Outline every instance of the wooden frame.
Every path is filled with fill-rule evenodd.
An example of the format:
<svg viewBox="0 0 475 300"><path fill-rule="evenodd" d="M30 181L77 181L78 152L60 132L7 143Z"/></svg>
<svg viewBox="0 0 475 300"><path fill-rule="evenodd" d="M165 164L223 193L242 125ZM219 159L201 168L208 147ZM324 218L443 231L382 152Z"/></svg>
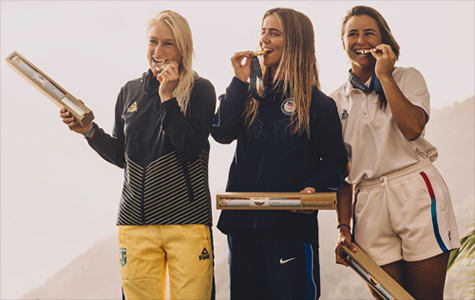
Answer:
<svg viewBox="0 0 475 300"><path fill-rule="evenodd" d="M23 78L59 107L64 108L71 113L81 126L87 126L94 118L92 111L74 97L58 84L44 73L37 67L16 51L13 51L6 59L7 64L11 68Z"/></svg>
<svg viewBox="0 0 475 300"><path fill-rule="evenodd" d="M341 256L355 272L356 272L384 299L405 299L415 300L411 295L380 267L362 250L356 245L357 252L351 251L348 247L344 245L341 250Z"/></svg>
<svg viewBox="0 0 475 300"><path fill-rule="evenodd" d="M224 210L336 210L336 192L307 194L303 193L230 193L217 194L217 199L216 208Z"/></svg>

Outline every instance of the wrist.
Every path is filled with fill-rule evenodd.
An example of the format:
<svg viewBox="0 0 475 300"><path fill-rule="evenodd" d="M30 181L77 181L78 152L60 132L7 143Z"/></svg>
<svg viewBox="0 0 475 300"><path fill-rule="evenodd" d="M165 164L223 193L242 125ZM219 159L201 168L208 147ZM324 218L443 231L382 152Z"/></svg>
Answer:
<svg viewBox="0 0 475 300"><path fill-rule="evenodd" d="M394 79L392 73L393 72L385 72L378 75L377 74L377 78L382 82L380 83L387 83L393 81L394 81Z"/></svg>
<svg viewBox="0 0 475 300"><path fill-rule="evenodd" d="M173 95L173 94L171 95L160 95L160 98L162 103L167 101L173 98L174 98Z"/></svg>
<svg viewBox="0 0 475 300"><path fill-rule="evenodd" d="M338 230L342 230L347 229L345 230L351 231L351 226L347 224L339 224L337 227Z"/></svg>
<svg viewBox="0 0 475 300"><path fill-rule="evenodd" d="M93 123L91 127L86 133L82 133L82 135L86 138L90 137L94 129L94 125Z"/></svg>

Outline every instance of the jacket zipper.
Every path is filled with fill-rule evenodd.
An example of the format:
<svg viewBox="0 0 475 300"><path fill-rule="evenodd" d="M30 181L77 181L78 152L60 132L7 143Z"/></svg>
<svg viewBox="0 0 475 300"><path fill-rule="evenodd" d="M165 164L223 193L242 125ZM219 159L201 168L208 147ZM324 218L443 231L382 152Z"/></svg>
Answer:
<svg viewBox="0 0 475 300"><path fill-rule="evenodd" d="M146 224L145 211L145 183L146 173L147 169L145 167L142 172L142 178L141 197L141 211L142 225L144 225Z"/></svg>
<svg viewBox="0 0 475 300"><path fill-rule="evenodd" d="M189 200L190 203L194 202L193 191L192 185L187 163L186 162L182 160L182 167L185 180L188 194Z"/></svg>

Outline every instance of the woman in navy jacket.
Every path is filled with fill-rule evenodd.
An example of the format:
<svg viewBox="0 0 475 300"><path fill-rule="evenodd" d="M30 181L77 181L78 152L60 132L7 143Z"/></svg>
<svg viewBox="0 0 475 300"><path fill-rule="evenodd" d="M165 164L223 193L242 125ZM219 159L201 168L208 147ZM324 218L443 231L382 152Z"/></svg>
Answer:
<svg viewBox="0 0 475 300"><path fill-rule="evenodd" d="M262 58L263 82L267 93L258 101L250 94L248 80L250 76L252 51L237 52L231 59L235 75L221 100L219 110L215 117L217 124L212 132L213 139L221 143L230 143L237 139L237 147L230 171L226 191L231 192L300 192L307 193L324 192L337 189L346 170L347 160L341 137L341 126L334 101L319 90L319 82L315 55L313 26L308 17L292 9L275 8L266 12L263 18L259 47L267 52ZM230 253L231 299L317 299L320 294L319 279L317 211L298 212L280 211L222 211L219 221L218 228L228 235Z"/></svg>

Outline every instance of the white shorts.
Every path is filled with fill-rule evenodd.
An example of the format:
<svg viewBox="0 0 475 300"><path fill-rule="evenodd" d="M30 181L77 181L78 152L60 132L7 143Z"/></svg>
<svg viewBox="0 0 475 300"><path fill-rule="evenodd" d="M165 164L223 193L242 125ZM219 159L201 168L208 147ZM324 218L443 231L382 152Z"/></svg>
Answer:
<svg viewBox="0 0 475 300"><path fill-rule="evenodd" d="M388 264L402 259L406 261L420 261L460 247L458 231L448 189L441 175L428 159L377 179L362 181L356 186L353 206L354 236L355 242L380 266Z"/></svg>

